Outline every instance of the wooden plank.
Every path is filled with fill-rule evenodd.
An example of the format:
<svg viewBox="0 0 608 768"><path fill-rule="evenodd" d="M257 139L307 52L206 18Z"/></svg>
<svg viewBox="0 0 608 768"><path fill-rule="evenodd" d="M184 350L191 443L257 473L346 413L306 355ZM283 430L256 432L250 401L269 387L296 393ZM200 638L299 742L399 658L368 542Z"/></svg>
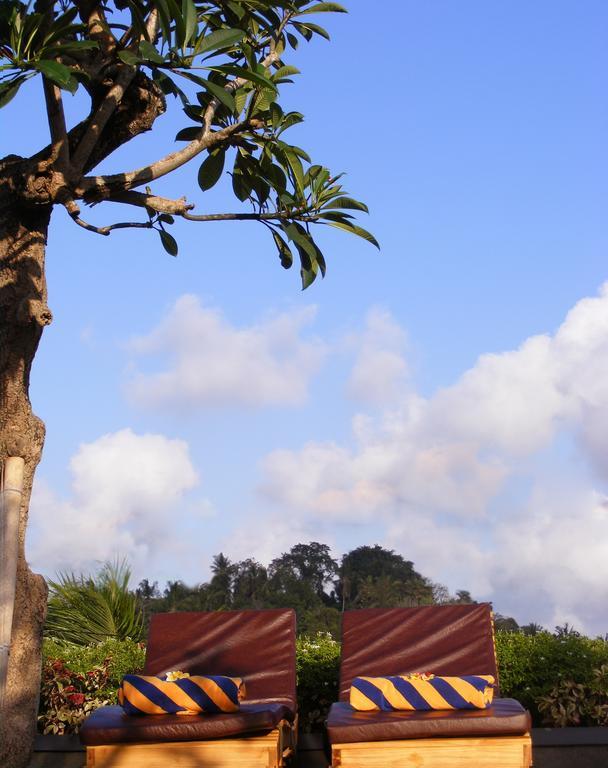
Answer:
<svg viewBox="0 0 608 768"><path fill-rule="evenodd" d="M508 737L421 739L333 744L332 749L332 768L472 768L531 768L531 741L529 735L518 737Z"/></svg>
<svg viewBox="0 0 608 768"><path fill-rule="evenodd" d="M276 729L266 735L235 739L231 738L196 742L165 742L103 745L87 748L87 768L166 768L170 766L174 768L277 768L280 764L281 739Z"/></svg>

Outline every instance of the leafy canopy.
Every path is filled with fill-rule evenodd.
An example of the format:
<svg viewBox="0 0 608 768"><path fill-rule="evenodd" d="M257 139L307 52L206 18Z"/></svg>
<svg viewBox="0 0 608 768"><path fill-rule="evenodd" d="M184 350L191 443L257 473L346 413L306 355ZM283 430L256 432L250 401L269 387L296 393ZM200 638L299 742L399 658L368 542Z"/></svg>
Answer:
<svg viewBox="0 0 608 768"><path fill-rule="evenodd" d="M192 220L247 219L260 221L269 229L282 266L289 269L297 257L304 289L326 270L325 258L311 234L311 225L331 226L354 234L378 246L373 236L354 222L354 215L367 211L366 205L348 195L340 182L342 174L333 175L328 168L313 162L305 150L287 141L286 131L303 121L302 113L284 110L280 104L280 90L300 72L286 61L289 51L317 36L329 39L327 31L312 20L319 14L346 11L340 4L305 0L114 0L103 3L92 0L42 0L26 5L18 0L1 0L0 5L0 107L9 103L28 79L42 75L45 85L53 146L59 149L69 143L69 156L56 152L62 161L66 188L58 198L79 225L106 235L113 229L134 226L156 229L167 252L177 256L178 245L168 230L176 215ZM181 149L141 170L112 176L85 177L82 171L93 152L93 144L108 126L135 75L142 73L182 108L187 121L174 138ZM142 198L127 194L196 158L199 162L198 185L206 193L228 172L236 199L251 206L249 212L195 216L183 201L163 201L154 195L148 185ZM90 203L107 200L145 207L149 221L94 227L81 221L75 199ZM76 143L62 134L61 93L74 93L83 88L92 99L84 137Z"/></svg>

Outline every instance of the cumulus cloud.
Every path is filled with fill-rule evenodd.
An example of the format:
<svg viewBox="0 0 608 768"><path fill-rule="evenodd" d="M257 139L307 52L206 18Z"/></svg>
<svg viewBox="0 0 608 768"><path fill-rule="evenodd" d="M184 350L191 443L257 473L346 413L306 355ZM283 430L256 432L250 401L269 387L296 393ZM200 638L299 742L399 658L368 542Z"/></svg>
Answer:
<svg viewBox="0 0 608 768"><path fill-rule="evenodd" d="M608 426L608 286L604 286L597 297L583 299L570 311L557 333L530 337L516 350L483 356L452 385L425 399L407 388L400 405L376 418L361 413L353 419L353 439L349 445L310 442L297 451L277 450L264 457L260 495L303 519L313 516L342 526L375 521L384 543L403 552L434 578L473 590L480 597L501 599L514 614L549 623L570 620L589 631L607 631L601 606L607 598L608 560L604 557L608 515L603 493L608 479L608 460L604 442ZM355 366L357 382L374 376L373 354L362 353ZM384 315L380 324L389 328L394 322Z"/></svg>
<svg viewBox="0 0 608 768"><path fill-rule="evenodd" d="M197 557L182 526L213 513L208 502L188 499L187 493L198 485L199 479L190 459L188 447L184 441L153 434L138 435L128 428L81 445L71 462L72 484L70 498L62 499L43 481L36 480L31 504L28 558L34 567L52 575L59 571L94 572L101 563L118 556L128 558L136 577L142 578L151 572L162 573L168 578L175 578L176 565L184 556Z"/></svg>
<svg viewBox="0 0 608 768"><path fill-rule="evenodd" d="M195 295L184 295L178 299L156 328L146 335L132 339L129 348L137 358L156 358L156 371L136 371L129 380L127 388L130 399L139 406L156 407L200 408L223 406L298 406L306 401L310 381L320 368L327 350L319 340L303 338L304 330L315 320L316 308L309 307L275 315L256 324L241 328L231 325L218 309L203 306Z"/></svg>
<svg viewBox="0 0 608 768"><path fill-rule="evenodd" d="M348 384L348 392L353 399L374 405L387 405L396 401L402 395L409 373L405 358L406 335L402 328L396 323L388 311L375 307L368 312L364 332L357 338L352 339L351 343L357 347L357 355Z"/></svg>

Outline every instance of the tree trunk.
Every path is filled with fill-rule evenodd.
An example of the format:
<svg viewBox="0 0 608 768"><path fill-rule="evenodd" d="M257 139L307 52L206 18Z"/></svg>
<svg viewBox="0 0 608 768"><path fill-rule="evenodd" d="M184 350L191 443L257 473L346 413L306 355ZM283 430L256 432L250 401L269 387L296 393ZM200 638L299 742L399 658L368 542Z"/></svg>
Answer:
<svg viewBox="0 0 608 768"><path fill-rule="evenodd" d="M40 678L42 630L45 616L47 591L44 579L30 571L25 559L24 540L34 471L40 459L44 441L44 424L33 414L29 398L30 370L43 329L52 319L48 306L44 268L45 247L51 207L46 205L27 207L2 195L4 187L0 178L0 462L8 456L22 456L26 462L19 525L19 549L15 601L4 712L0 712L0 764L5 768L25 768L30 758L35 734ZM11 172L16 172L13 158Z"/></svg>

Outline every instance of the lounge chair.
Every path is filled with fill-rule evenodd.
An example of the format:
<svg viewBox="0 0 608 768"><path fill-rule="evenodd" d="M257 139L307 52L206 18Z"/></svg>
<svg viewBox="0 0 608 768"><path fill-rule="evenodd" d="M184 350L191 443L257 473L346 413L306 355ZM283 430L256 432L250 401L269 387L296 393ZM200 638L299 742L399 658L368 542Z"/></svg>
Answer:
<svg viewBox="0 0 608 768"><path fill-rule="evenodd" d="M392 609L368 609L344 612L342 626L342 656L340 678L339 702L332 705L327 722L333 768L414 768L529 768L532 761L529 714L516 700L500 698L498 690L489 709L474 709L419 711L355 711L348 702L351 683L358 676L376 677L422 672L445 676L492 675L498 680L491 605L475 604Z"/></svg>
<svg viewBox="0 0 608 768"><path fill-rule="evenodd" d="M151 620L144 671L144 675L156 675L175 670L201 675L210 674L242 677L246 687L246 697L237 713L204 715L127 715L119 705L99 708L85 721L80 732L81 740L86 746L88 768L166 768L173 765L185 768L279 768L295 748L296 727L295 614L292 609L218 612L182 612L154 615Z"/></svg>

